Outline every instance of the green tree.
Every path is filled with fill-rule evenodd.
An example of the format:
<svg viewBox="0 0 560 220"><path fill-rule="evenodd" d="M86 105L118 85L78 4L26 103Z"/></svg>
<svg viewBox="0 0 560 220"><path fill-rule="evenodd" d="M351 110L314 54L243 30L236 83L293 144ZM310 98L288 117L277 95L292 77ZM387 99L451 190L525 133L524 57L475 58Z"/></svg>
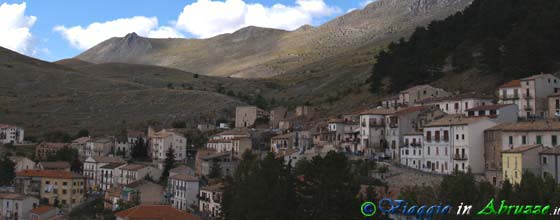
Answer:
<svg viewBox="0 0 560 220"><path fill-rule="evenodd" d="M160 182L163 183L167 183L167 178L168 180L170 170L174 168L176 165L176 163L174 150L171 146L166 153L166 157L164 163L164 169L160 178Z"/></svg>
<svg viewBox="0 0 560 220"><path fill-rule="evenodd" d="M7 155L4 155L1 161L0 162L0 185L4 186L7 185L11 185L12 182L15 177L15 164L9 159Z"/></svg>
<svg viewBox="0 0 560 220"><path fill-rule="evenodd" d="M222 177L222 168L219 162L220 161L214 160L213 159L212 164L208 177L212 179L217 179Z"/></svg>
<svg viewBox="0 0 560 220"><path fill-rule="evenodd" d="M148 143L144 141L144 138L140 137L138 137L136 142L134 144L132 149L131 156L135 159L143 160L148 158Z"/></svg>

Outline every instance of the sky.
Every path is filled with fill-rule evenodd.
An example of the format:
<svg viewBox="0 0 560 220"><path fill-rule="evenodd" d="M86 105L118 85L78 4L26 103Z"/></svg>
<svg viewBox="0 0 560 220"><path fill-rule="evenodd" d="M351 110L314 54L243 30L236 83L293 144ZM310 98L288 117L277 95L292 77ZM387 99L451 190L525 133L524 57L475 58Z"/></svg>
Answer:
<svg viewBox="0 0 560 220"><path fill-rule="evenodd" d="M7 0L0 0L0 46L43 60L52 61L73 57L103 41L112 37L121 37L134 31L141 36L155 38L207 38L225 33L230 33L247 26L254 26L293 30L305 24L317 26L355 9L360 9L374 0L117 0L98 0L94 1L80 0L29 0L25 1Z"/></svg>

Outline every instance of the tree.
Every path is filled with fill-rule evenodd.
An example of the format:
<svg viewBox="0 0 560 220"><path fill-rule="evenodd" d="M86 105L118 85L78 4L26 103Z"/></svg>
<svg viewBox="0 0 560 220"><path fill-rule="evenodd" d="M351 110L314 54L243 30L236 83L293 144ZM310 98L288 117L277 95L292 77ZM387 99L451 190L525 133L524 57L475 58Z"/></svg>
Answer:
<svg viewBox="0 0 560 220"><path fill-rule="evenodd" d="M172 123L172 127L175 128L186 128L187 126L187 125L185 121L175 121Z"/></svg>
<svg viewBox="0 0 560 220"><path fill-rule="evenodd" d="M213 160L210 172L208 176L209 178L213 179L217 179L222 177L222 168L218 160Z"/></svg>
<svg viewBox="0 0 560 220"><path fill-rule="evenodd" d="M166 183L169 176L169 174L170 170L174 168L176 165L175 155L174 150L171 146L166 153L166 157L164 163L164 169L160 178L160 182L162 183Z"/></svg>
<svg viewBox="0 0 560 220"><path fill-rule="evenodd" d="M148 158L148 143L144 141L144 138L140 137L138 137L136 142L135 142L133 147L132 149L131 156L135 159L144 159Z"/></svg>
<svg viewBox="0 0 560 220"><path fill-rule="evenodd" d="M86 129L80 129L77 134L76 133L75 139L82 137L88 137L89 135L89 131Z"/></svg>
<svg viewBox="0 0 560 220"><path fill-rule="evenodd" d="M15 170L15 164L9 159L7 155L4 155L1 161L0 162L0 185L10 185L15 177L15 173L14 168Z"/></svg>

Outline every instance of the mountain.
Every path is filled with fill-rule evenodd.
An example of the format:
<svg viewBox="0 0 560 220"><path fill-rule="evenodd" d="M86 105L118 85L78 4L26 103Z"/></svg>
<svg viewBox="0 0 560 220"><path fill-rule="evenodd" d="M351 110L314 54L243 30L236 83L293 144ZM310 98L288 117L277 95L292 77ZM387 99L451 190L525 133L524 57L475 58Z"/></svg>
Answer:
<svg viewBox="0 0 560 220"><path fill-rule="evenodd" d="M141 127L149 122L157 122L167 127L174 121L183 120L193 122L201 122L209 118L218 118L231 117L236 106L247 105L242 99L216 92L216 88L221 86L248 95L264 90L263 82L257 83L251 80L209 77L164 67L129 64L108 63L104 64L91 64L75 59L51 63L31 58L0 47L0 110L0 122L24 127L28 135L39 135L43 132L58 130L70 132L75 132L85 127L95 134L111 134L124 123L132 127ZM69 66L57 64L62 63Z"/></svg>
<svg viewBox="0 0 560 220"><path fill-rule="evenodd" d="M560 1L536 0L475 0L468 8L442 21L431 22L426 28L418 28L409 39L391 44L388 49L379 54L371 76L371 91L376 92L383 92L394 93L404 88L418 84L429 83L443 79L448 81L455 75L469 74L474 78L486 80L478 80L473 84L485 84L492 87L503 82L544 72L549 73L554 73L560 70L560 30L556 27L560 27ZM456 88L464 88L466 83L460 80L450 80L463 83ZM488 83L489 78L493 78L494 85Z"/></svg>
<svg viewBox="0 0 560 220"><path fill-rule="evenodd" d="M388 41L405 36L417 27L435 19L441 19L464 8L470 4L471 0L380 0L370 4L362 10L356 10L335 19L318 27L304 26L294 31L287 31L256 27L247 27L230 34L225 34L206 39L151 39L138 36L134 33L118 38L111 38L80 54L75 58L94 63L118 62L164 66L214 76L230 76L242 78L265 78L293 73L312 72L327 60L342 59L342 63L365 62L371 64L373 56L364 57L361 52L374 52L379 47L383 47Z"/></svg>

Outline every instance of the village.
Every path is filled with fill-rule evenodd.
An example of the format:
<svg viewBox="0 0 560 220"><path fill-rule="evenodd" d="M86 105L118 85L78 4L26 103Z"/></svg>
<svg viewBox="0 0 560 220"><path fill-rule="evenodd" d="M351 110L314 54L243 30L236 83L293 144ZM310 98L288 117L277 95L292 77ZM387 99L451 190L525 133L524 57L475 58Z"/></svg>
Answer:
<svg viewBox="0 0 560 220"><path fill-rule="evenodd" d="M374 161L388 166L372 170L368 174L385 180L396 192L403 183L439 177L457 172L469 172L499 187L506 180L513 184L520 184L523 172L530 172L542 176L550 176L560 183L560 171L557 165L560 154L559 140L560 132L560 79L550 74L539 74L502 84L490 95L469 93L456 94L428 85L415 86L386 98L375 107L324 118L318 116L313 106L299 106L291 110L280 106L267 111L254 106L240 106L235 109L234 127L226 123L196 125L199 132L211 134L204 145L192 146L181 128L154 129L148 126L145 131L127 131L121 135L92 137L83 136L66 143L43 142L36 143L33 158L17 155L5 155L13 164L15 177L11 183L0 189L1 216L13 219L60 219L96 199L102 199L104 210L115 211L116 219L165 213L190 219L214 219L219 217L224 187L221 177L232 175L243 154L249 152L263 157L269 153L293 167L300 161L323 156L331 151L342 152L352 161ZM25 128L1 124L0 129L0 142L4 148L15 149L25 144ZM77 160L57 160L63 152L76 152ZM387 173L398 169L401 176L394 180ZM402 180L403 176L422 176L414 180Z"/></svg>

